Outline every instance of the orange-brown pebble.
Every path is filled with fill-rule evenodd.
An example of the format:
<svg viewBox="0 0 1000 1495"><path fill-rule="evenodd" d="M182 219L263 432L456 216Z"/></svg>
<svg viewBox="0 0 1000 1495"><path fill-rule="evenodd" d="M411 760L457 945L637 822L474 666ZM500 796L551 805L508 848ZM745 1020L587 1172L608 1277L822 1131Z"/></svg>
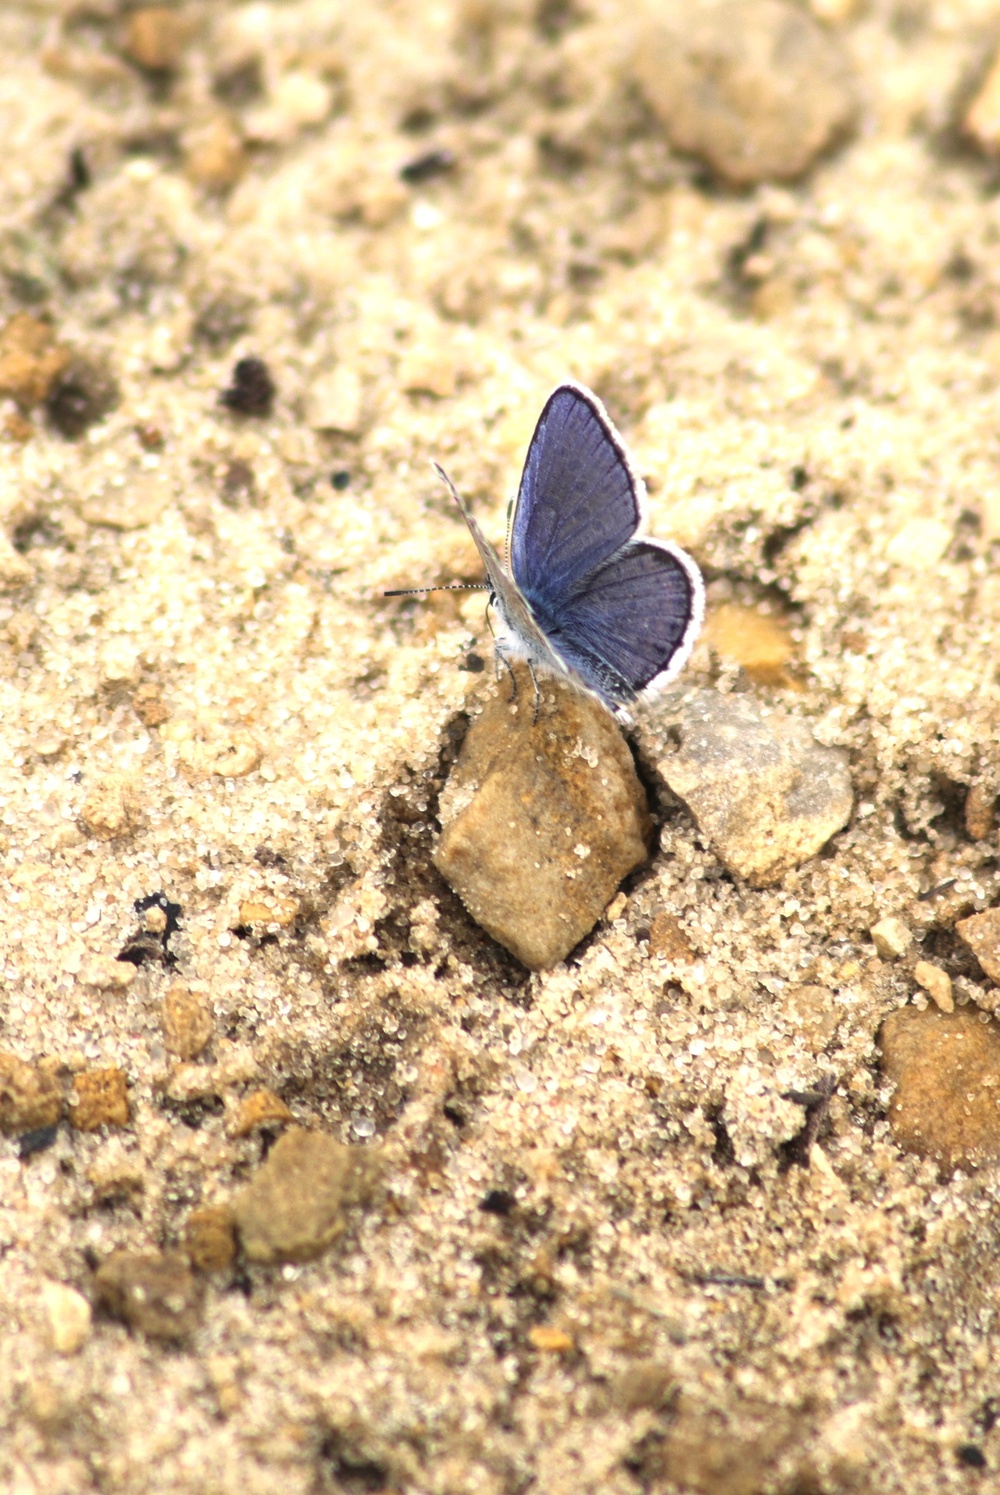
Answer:
<svg viewBox="0 0 1000 1495"><path fill-rule="evenodd" d="M81 807L80 820L82 828L90 835L101 841L109 841L129 836L136 830L141 819L134 787L131 781L121 774L109 774L95 782Z"/></svg>
<svg viewBox="0 0 1000 1495"><path fill-rule="evenodd" d="M126 1126L129 1121L129 1110L127 1082L124 1072L117 1068L110 1067L81 1072L73 1078L67 1113L71 1126L80 1131L94 1131L103 1125Z"/></svg>
<svg viewBox="0 0 1000 1495"><path fill-rule="evenodd" d="M69 361L69 352L57 344L51 323L20 311L10 318L0 330L0 395L13 398L22 409L30 409L46 399L56 379Z"/></svg>
<svg viewBox="0 0 1000 1495"><path fill-rule="evenodd" d="M148 6L132 11L127 20L124 41L125 53L136 65L150 72L163 72L172 70L179 63L185 40L185 27L177 11L168 6Z"/></svg>
<svg viewBox="0 0 1000 1495"><path fill-rule="evenodd" d="M971 785L968 791L964 808L964 819L966 831L973 840L987 840L991 835L996 823L995 808L998 795L996 782L977 781Z"/></svg>
<svg viewBox="0 0 1000 1495"><path fill-rule="evenodd" d="M164 702L158 686L152 683L144 683L137 687L132 698L132 706L135 714L146 728L156 728L169 719L170 711Z"/></svg>
<svg viewBox="0 0 1000 1495"><path fill-rule="evenodd" d="M183 1060L193 1060L205 1049L213 1036L214 1028L212 1015L201 998L184 985L179 984L171 987L164 996L161 1019L165 1044L168 1050Z"/></svg>
<svg viewBox="0 0 1000 1495"><path fill-rule="evenodd" d="M710 613L706 621L705 633L708 640L722 658L738 663L752 680L764 685L787 686L796 684L792 672L794 645L784 625L775 618L752 609L735 604L724 604Z"/></svg>
<svg viewBox="0 0 1000 1495"><path fill-rule="evenodd" d="M985 154L996 154L1000 149L1000 55L993 62L964 117L963 124L964 131Z"/></svg>
<svg viewBox="0 0 1000 1495"><path fill-rule="evenodd" d="M652 919L650 928L649 945L649 954L661 956L671 961L690 962L696 958L696 953L687 934L675 916L662 909Z"/></svg>
<svg viewBox="0 0 1000 1495"><path fill-rule="evenodd" d="M283 1125L293 1121L292 1112L281 1098L269 1090L261 1089L250 1094L240 1102L227 1126L228 1135L235 1138L245 1137L258 1128L265 1126Z"/></svg>
<svg viewBox="0 0 1000 1495"><path fill-rule="evenodd" d="M232 1264L236 1253L235 1229L231 1213L226 1205L208 1205L192 1210L187 1219L184 1229L183 1244L190 1263L197 1271L206 1272L224 1270Z"/></svg>
<svg viewBox="0 0 1000 1495"><path fill-rule="evenodd" d="M958 921L955 927L957 933L976 958L986 975L1000 986L1000 907L995 907Z"/></svg>
<svg viewBox="0 0 1000 1495"><path fill-rule="evenodd" d="M574 1340L568 1333L557 1328L547 1326L535 1325L528 1332L528 1338L533 1347L537 1350L548 1353L566 1353L574 1348Z"/></svg>
<svg viewBox="0 0 1000 1495"><path fill-rule="evenodd" d="M14 1135L54 1125L58 1122L62 1113L63 1097L62 1090L55 1076L40 1068L26 1062L9 1052L0 1052L0 1133Z"/></svg>
<svg viewBox="0 0 1000 1495"><path fill-rule="evenodd" d="M932 1007L921 1010L907 1006L888 1015L881 1032L882 1070L897 1085L889 1110L889 1120L897 1143L906 1151L954 1165L986 1162L1000 1157L1000 1089L995 1082L1000 1069L1000 1025L971 1006L946 1013Z"/></svg>
<svg viewBox="0 0 1000 1495"><path fill-rule="evenodd" d="M242 136L228 115L219 114L193 129L183 139L185 173L192 183L211 192L223 192L235 185L246 169L247 159Z"/></svg>

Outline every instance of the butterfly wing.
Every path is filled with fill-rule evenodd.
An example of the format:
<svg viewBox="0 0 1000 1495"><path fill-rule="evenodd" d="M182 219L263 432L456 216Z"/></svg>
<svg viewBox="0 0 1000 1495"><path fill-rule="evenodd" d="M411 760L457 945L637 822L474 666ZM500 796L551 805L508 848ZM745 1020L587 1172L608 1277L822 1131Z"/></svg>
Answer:
<svg viewBox="0 0 1000 1495"><path fill-rule="evenodd" d="M585 585L535 617L558 656L586 685L610 705L621 705L643 692L657 690L672 680L686 662L703 621L704 590L699 571L688 555L668 543L642 540L629 545L586 578Z"/></svg>
<svg viewBox="0 0 1000 1495"><path fill-rule="evenodd" d="M632 538L643 516L643 484L630 467L625 449L598 398L580 386L568 383L557 388L545 404L529 446L512 524L510 561L512 576L532 607L566 595Z"/></svg>

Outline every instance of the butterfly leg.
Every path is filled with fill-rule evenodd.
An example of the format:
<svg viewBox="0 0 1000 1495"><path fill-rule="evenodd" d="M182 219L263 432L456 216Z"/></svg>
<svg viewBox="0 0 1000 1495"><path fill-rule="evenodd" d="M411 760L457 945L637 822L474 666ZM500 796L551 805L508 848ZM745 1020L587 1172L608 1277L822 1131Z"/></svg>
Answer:
<svg viewBox="0 0 1000 1495"><path fill-rule="evenodd" d="M527 666L534 689L533 726L537 724L541 700L540 689L532 660L529 655L526 660Z"/></svg>

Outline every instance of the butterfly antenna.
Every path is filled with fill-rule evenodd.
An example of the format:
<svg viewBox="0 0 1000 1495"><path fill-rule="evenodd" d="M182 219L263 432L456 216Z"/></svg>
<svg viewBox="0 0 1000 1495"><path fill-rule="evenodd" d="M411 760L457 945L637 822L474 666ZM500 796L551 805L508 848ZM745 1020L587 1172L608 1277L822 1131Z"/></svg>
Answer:
<svg viewBox="0 0 1000 1495"><path fill-rule="evenodd" d="M406 589L396 589L383 591L383 596L388 597L418 595L447 590L488 590L487 583L454 583Z"/></svg>

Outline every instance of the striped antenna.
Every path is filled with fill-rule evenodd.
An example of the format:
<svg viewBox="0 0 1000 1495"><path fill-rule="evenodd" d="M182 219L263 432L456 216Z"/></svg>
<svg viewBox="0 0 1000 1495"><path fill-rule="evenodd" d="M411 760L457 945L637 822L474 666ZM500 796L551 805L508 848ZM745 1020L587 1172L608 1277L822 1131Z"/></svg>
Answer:
<svg viewBox="0 0 1000 1495"><path fill-rule="evenodd" d="M384 591L383 595L388 597L426 594L432 592L447 590L488 590L488 583L457 583L407 589L396 589Z"/></svg>

